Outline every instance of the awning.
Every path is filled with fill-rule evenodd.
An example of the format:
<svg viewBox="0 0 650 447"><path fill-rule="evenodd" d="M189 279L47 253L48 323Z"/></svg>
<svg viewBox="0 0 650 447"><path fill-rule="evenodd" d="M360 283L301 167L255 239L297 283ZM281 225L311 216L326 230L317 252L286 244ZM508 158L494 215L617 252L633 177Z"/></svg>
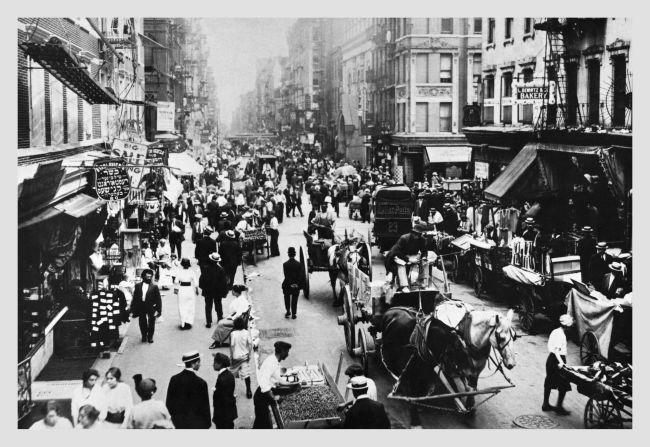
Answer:
<svg viewBox="0 0 650 447"><path fill-rule="evenodd" d="M141 38L143 40L143 44L152 46L151 45L159 47L159 48L168 49L168 48L155 40L154 39L149 37L142 33L138 33L138 34Z"/></svg>
<svg viewBox="0 0 650 447"><path fill-rule="evenodd" d="M598 152L601 147L595 146L584 146L563 144L545 143L537 143L537 150L544 152L559 152L571 154L597 155Z"/></svg>
<svg viewBox="0 0 650 447"><path fill-rule="evenodd" d="M183 191L183 186L177 178L172 175L168 175L170 176L165 176L165 183L167 188L164 192L164 196L172 203L175 204Z"/></svg>
<svg viewBox="0 0 650 447"><path fill-rule="evenodd" d="M120 104L119 99L112 93L93 80L88 70L79 64L77 58L66 49L58 38L52 38L46 43L26 42L19 44L20 48L35 61L51 74L85 101L91 104Z"/></svg>
<svg viewBox="0 0 650 447"><path fill-rule="evenodd" d="M487 199L498 200L504 196L526 172L536 159L537 155L538 143L529 143L518 153L502 173L485 189L484 194Z"/></svg>
<svg viewBox="0 0 650 447"><path fill-rule="evenodd" d="M104 202L100 199L94 198L84 193L80 193L54 206L54 208L71 216L77 218L87 215L94 211L98 208L102 206Z"/></svg>
<svg viewBox="0 0 650 447"><path fill-rule="evenodd" d="M471 160L472 148L467 146L452 146L448 147L442 146L427 146L425 151L426 157L425 164L438 163L469 163Z"/></svg>
<svg viewBox="0 0 650 447"><path fill-rule="evenodd" d="M103 201L99 199L93 198L85 194L80 193L55 205L46 208L37 214L26 220L18 224L18 229L22 229L39 223L65 213L73 217L78 218L89 214L94 211L99 207L103 205Z"/></svg>
<svg viewBox="0 0 650 447"><path fill-rule="evenodd" d="M169 164L170 168L176 169L184 173L188 173L190 174L197 175L201 174L204 170L202 166L188 155L185 153L169 153Z"/></svg>

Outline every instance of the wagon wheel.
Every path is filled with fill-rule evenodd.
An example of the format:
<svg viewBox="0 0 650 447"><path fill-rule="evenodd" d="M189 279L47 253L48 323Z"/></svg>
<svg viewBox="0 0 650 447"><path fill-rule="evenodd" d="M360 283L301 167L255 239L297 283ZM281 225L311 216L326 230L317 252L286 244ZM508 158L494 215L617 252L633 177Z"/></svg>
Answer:
<svg viewBox="0 0 650 447"><path fill-rule="evenodd" d="M371 247L372 247L373 243L372 242L372 233L371 228L368 228L367 241L368 246ZM371 252L369 252L369 256L371 257Z"/></svg>
<svg viewBox="0 0 650 447"><path fill-rule="evenodd" d="M374 351L374 343L372 337L368 333L365 327L361 327L358 331L357 342L357 346L355 350L355 354L360 357L361 365L363 369L365 377L368 377L369 365L371 355Z"/></svg>
<svg viewBox="0 0 650 447"><path fill-rule="evenodd" d="M484 290L483 278L483 274L481 269L482 268L478 267L474 269L473 274L472 281L474 289L475 295L480 298L480 297Z"/></svg>
<svg viewBox="0 0 650 447"><path fill-rule="evenodd" d="M373 277L372 268L372 247L370 243L369 242L365 244L367 253L368 271L369 280L372 281Z"/></svg>
<svg viewBox="0 0 650 447"><path fill-rule="evenodd" d="M447 270L449 280L454 281L452 282L457 283L458 278L458 274L459 262L457 255L453 254L455 255L450 256L450 266ZM444 257L443 259L442 263L443 261L444 263Z"/></svg>
<svg viewBox="0 0 650 447"><path fill-rule="evenodd" d="M343 298L343 304L345 316L347 317L344 325L344 332L346 343L346 347L350 355L354 357L355 339L355 323L353 309L354 309L348 286L344 286L341 291Z"/></svg>
<svg viewBox="0 0 650 447"><path fill-rule="evenodd" d="M611 400L604 400L600 401L590 398L585 407L584 416L584 427L589 429L598 428L623 428L623 423L620 411Z"/></svg>
<svg viewBox="0 0 650 447"><path fill-rule="evenodd" d="M520 296L520 302L517 311L519 318L519 322L522 329L527 332L530 332L533 326L534 320L535 309L534 302L531 295L525 292L526 291L521 291Z"/></svg>
<svg viewBox="0 0 650 447"><path fill-rule="evenodd" d="M309 299L310 294L310 290L309 277L310 276L307 261L304 255L303 247L300 247L299 254L300 263L303 267L303 276L304 284L303 291L305 299Z"/></svg>
<svg viewBox="0 0 650 447"><path fill-rule="evenodd" d="M598 340L595 335L592 331L586 331L583 335L581 340L580 349L580 357L582 365L591 365L600 359L600 351L599 344Z"/></svg>

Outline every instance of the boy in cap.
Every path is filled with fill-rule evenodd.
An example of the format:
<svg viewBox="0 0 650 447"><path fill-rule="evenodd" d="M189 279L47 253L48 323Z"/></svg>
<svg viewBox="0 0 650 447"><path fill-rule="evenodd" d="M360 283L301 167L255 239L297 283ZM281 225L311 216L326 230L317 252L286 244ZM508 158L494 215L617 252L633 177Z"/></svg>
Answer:
<svg viewBox="0 0 650 447"><path fill-rule="evenodd" d="M390 423L384 405L371 399L368 395L368 379L363 376L357 376L352 378L348 386L352 391L355 401L348 411L344 423L343 428L348 429L391 429Z"/></svg>
<svg viewBox="0 0 650 447"><path fill-rule="evenodd" d="M287 358L292 345L283 341L277 341L274 345L274 355L269 355L262 364L257 373L257 381L259 385L254 394L255 420L252 429L267 429L272 428L272 423L270 418L269 407L273 400L279 401L279 396L274 395L272 389L276 386L280 379L280 362Z"/></svg>

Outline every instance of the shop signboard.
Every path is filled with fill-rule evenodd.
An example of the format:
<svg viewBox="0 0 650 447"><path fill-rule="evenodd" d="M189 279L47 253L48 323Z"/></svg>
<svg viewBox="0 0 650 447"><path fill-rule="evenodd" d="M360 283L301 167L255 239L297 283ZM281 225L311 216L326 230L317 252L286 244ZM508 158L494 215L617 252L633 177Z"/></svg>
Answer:
<svg viewBox="0 0 650 447"><path fill-rule="evenodd" d="M168 148L161 144L156 145L152 145L147 148L146 156L145 161L145 165L168 165ZM156 168L150 168L153 172L161 173L163 170L163 168L160 167Z"/></svg>
<svg viewBox="0 0 650 447"><path fill-rule="evenodd" d="M124 159L129 166L128 169L131 173L131 188L138 188L142 179L144 168L145 160L147 156L148 145L135 142L118 139L115 139L113 143L113 154Z"/></svg>
<svg viewBox="0 0 650 447"><path fill-rule="evenodd" d="M477 179L488 179L489 177L489 163L485 162L476 161L474 164L474 177Z"/></svg>
<svg viewBox="0 0 650 447"><path fill-rule="evenodd" d="M160 100L157 104L157 131L164 131L173 132L175 129L174 125L175 119L175 106L174 102L162 102Z"/></svg>
<svg viewBox="0 0 650 447"><path fill-rule="evenodd" d="M104 200L115 201L121 200L128 197L130 190L130 179L123 159L117 159L109 161L101 162L96 162L94 166L95 172L95 190L98 197Z"/></svg>
<svg viewBox="0 0 650 447"><path fill-rule="evenodd" d="M554 81L549 81L547 85L542 85L538 83L531 83L518 85L514 85L516 90L515 103L520 104L537 104L546 100L551 104L555 104L556 86Z"/></svg>

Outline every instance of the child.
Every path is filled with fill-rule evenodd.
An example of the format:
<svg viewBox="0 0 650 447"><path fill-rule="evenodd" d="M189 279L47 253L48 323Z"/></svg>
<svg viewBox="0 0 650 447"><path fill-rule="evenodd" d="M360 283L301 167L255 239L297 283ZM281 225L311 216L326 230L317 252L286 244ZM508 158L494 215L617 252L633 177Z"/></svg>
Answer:
<svg viewBox="0 0 650 447"><path fill-rule="evenodd" d="M233 330L230 335L230 342L231 364L230 371L237 377L244 379L246 387L246 396L250 399L253 395L251 390L250 367L250 357L253 344L251 337L247 329L245 320L242 318L236 318L234 322Z"/></svg>

